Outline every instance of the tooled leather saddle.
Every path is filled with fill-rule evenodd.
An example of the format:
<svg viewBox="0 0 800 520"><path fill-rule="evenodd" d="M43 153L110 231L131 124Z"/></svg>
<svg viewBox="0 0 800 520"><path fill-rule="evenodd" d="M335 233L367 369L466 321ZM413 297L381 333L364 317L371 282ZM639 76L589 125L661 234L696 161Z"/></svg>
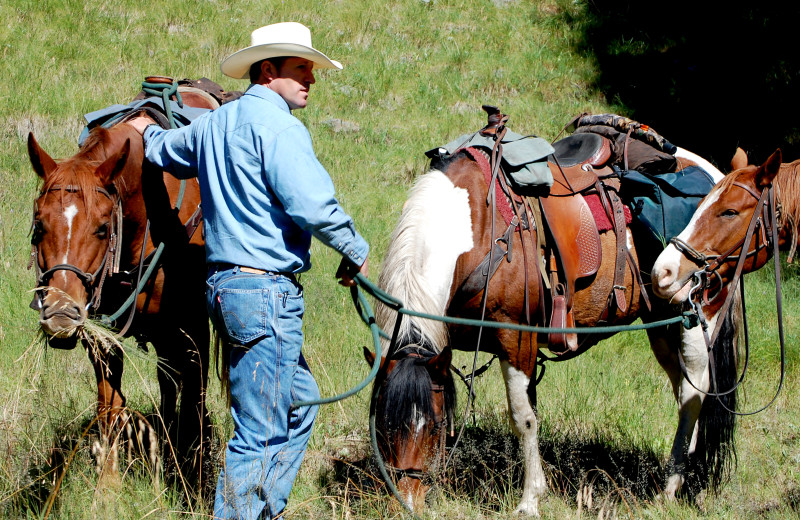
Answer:
<svg viewBox="0 0 800 520"><path fill-rule="evenodd" d="M537 250L543 253L538 264L542 280L539 298L544 320L552 328L572 328L575 324L572 309L578 279L594 275L600 267L602 255L599 233L595 218L584 196L590 194L598 198L617 238L614 284L605 309L600 316L601 321L611 320L617 309L624 313L628 307L625 295L624 277L627 264L638 276L638 269L626 246L626 226L631 217L618 195L619 181L609 163L612 156L609 139L595 133L581 133L568 136L552 144L554 152L546 160L554 181L548 190L526 194L513 180L502 175L491 176L490 181L500 183L509 201L496 202L522 208L521 220L534 220L530 224L523 222L523 228L531 225L537 229ZM469 299L484 289L487 275L491 279L503 256L496 253L489 255L458 289L452 300ZM578 350L577 333L552 333L547 336L547 348L560 354ZM507 118L496 107L483 106L488 115L488 124L479 132L485 136L502 136ZM511 230L521 221L517 217L498 241L508 243ZM503 146L495 146L489 161L500 161ZM493 265L486 265L491 257ZM548 296L543 287L549 287ZM549 319L545 310L549 306ZM549 305L543 305L549 299Z"/></svg>

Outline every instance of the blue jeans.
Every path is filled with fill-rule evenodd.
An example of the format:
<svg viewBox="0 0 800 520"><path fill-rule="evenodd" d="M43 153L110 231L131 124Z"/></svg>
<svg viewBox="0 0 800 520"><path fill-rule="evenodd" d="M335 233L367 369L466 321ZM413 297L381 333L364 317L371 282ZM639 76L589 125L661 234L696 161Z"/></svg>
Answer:
<svg viewBox="0 0 800 520"><path fill-rule="evenodd" d="M311 400L319 397L318 387L301 353L303 342L302 323L304 308L302 287L291 279L277 274L248 274L235 267L219 270L211 268L207 282L207 304L212 321L218 333L234 344L230 359L231 412L235 429L225 451L225 462L217 484L214 511L214 518L235 519L276 518L284 509L306 449L318 407L306 407L290 411L290 404L296 400Z"/></svg>

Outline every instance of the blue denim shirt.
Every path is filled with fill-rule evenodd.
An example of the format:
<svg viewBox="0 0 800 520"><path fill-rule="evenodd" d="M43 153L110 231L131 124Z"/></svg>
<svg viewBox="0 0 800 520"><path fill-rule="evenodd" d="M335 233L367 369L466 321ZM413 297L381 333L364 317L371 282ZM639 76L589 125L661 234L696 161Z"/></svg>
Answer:
<svg viewBox="0 0 800 520"><path fill-rule="evenodd" d="M333 182L315 156L310 136L304 125L292 115L286 101L265 86L254 84L238 99L202 116L181 129L165 130L150 125L144 133L145 152L147 160L180 178L198 177L203 208L207 262L239 265L280 272L303 272L310 268L310 241L312 235L360 266L367 257L369 246L355 229L352 219L341 207L335 198Z"/></svg>

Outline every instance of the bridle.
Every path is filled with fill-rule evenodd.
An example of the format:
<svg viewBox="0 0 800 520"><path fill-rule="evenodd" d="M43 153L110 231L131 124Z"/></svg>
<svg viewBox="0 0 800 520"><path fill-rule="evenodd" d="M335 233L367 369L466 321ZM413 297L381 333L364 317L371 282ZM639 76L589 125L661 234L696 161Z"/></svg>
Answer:
<svg viewBox="0 0 800 520"><path fill-rule="evenodd" d="M112 189L113 193L101 187L95 187L94 190L109 199L113 206L108 233L108 243L100 266L93 272L87 272L72 264L58 264L45 270L39 263L39 254L38 241L35 235L31 238L31 257L27 268L36 267L37 284L34 298L30 306L36 310L40 310L48 282L58 271L70 271L78 277L84 286L89 297L85 309L89 310L98 308L101 300L101 289L107 275L118 272L119 266L119 246L121 242L122 222L122 203L118 193ZM48 187L40 193L39 198L53 191L65 191L71 193L82 192L82 187L74 185L54 185ZM34 207L34 216L38 208Z"/></svg>
<svg viewBox="0 0 800 520"><path fill-rule="evenodd" d="M452 410L446 410L445 396L442 396L442 410L433 419L432 429L434 434L438 435L437 455L427 469L424 466L420 468L398 468L388 463L384 462L385 467L394 474L401 478L406 477L416 479L428 484L434 484L440 468L443 468L445 464L446 448L446 442L448 426L452 426L454 423L452 415ZM400 357L418 358L417 363L424 363L428 358L421 354L416 352L410 352ZM445 394L446 386L442 384L435 384L431 382L431 393ZM402 351L404 349L396 349L395 354ZM427 460L423 456L423 461Z"/></svg>
<svg viewBox="0 0 800 520"><path fill-rule="evenodd" d="M720 267L730 262L737 262L730 285L735 287L741 278L746 260L751 257L756 256L766 248L767 254L766 262L773 254L773 250L777 248L777 233L780 228L780 204L777 200L777 187L773 184L768 185L760 194L742 183L736 182L731 184L742 189L757 200L751 219L744 237L725 252L718 255L703 255L683 240L675 237L669 242L687 258L702 268L694 274L697 283L692 292L702 290L702 301L705 305L718 296L722 289L722 277L719 272ZM754 250L745 253L733 254L739 250L745 251L746 244L751 243L757 229L760 239ZM722 317L726 314L733 300L734 291L730 291L720 311ZM713 334L707 341L708 345L713 344L723 324L718 322ZM718 283L717 292L710 296L714 278ZM701 319L703 313L696 309ZM694 302L695 298L690 295L690 301ZM760 267L754 265L753 269Z"/></svg>
<svg viewBox="0 0 800 520"><path fill-rule="evenodd" d="M758 201L745 236L725 252L717 255L708 255L701 253L683 240L677 237L671 238L670 243L688 259L700 267L706 276L704 304L715 298L716 294L709 298L707 292L711 284L710 276L716 277L721 287L723 279L719 273L720 267L729 262L739 262L743 268L742 253L734 254L738 249L744 251L745 244L749 244L756 233L759 239L755 248L744 253L744 258L757 257L765 248L770 256L773 245L773 231L779 230L781 215L781 207L776 195L777 187L771 184L759 194L747 185L735 181L732 185L741 188ZM741 272L737 264L737 272Z"/></svg>
<svg viewBox="0 0 800 520"><path fill-rule="evenodd" d="M757 255L766 248L767 254L765 262L772 258L775 262L776 299L781 361L780 380L775 394L767 404L752 412L739 412L729 409L720 400L721 405L734 415L752 415L764 410L774 402L782 389L785 373L785 343L782 318L782 302L780 276L780 260L778 252L778 233L781 227L781 207L778 197L778 186L771 183L759 194L747 185L734 181L731 185L743 189L758 201L744 237L722 255L703 255L684 241L676 237L670 241L683 255L702 268L694 274L695 284L690 292L689 301L698 317L702 326L709 358L710 380L713 386L712 391L706 392L697 387L690 379L681 352L678 350L678 358L684 377L694 389L707 396L720 397L734 392L742 382L746 373L749 356L749 342L745 331L745 367L737 382L730 389L720 390L716 387L715 365L712 349L734 298L736 290L730 290L717 315L723 319L718 319L712 335L708 335L707 326L700 302L707 304L722 292L723 281L718 269L727 262L736 262L733 276L730 281L732 288L738 285L742 300L744 326L746 332L746 314L744 310L744 285L742 276L745 262L749 258L754 257L752 271L762 266L755 266ZM757 230L760 237L754 250L744 253L734 254L738 249L744 250L746 244L750 244ZM718 292L709 298L709 289L712 283L711 276L715 276L719 284ZM702 291L702 296L695 297L698 291Z"/></svg>

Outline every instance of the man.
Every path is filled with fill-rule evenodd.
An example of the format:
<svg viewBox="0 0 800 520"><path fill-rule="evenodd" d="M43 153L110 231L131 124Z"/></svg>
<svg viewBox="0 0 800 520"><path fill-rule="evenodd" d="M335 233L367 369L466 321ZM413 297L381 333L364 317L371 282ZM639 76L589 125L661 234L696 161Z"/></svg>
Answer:
<svg viewBox="0 0 800 520"><path fill-rule="evenodd" d="M303 293L295 275L310 269L310 242L312 234L344 256L337 275L343 285L351 285L358 270L366 274L368 245L335 199L332 180L316 158L307 129L290 111L306 107L315 67L341 69L342 65L313 48L309 29L299 23L287 22L262 27L251 34L251 46L230 55L221 65L222 73L240 79L250 74L251 85L241 98L201 117L182 129L162 130L146 117L138 117L128 122L143 133L147 160L181 178L197 176L201 187L209 277L207 281L207 306L218 335L233 345L229 360L229 383L234 431L225 451L225 464L218 481L214 510L215 518L275 518L282 513L308 443L317 407L290 410L292 401L318 399L319 391L301 352L302 343Z"/></svg>

